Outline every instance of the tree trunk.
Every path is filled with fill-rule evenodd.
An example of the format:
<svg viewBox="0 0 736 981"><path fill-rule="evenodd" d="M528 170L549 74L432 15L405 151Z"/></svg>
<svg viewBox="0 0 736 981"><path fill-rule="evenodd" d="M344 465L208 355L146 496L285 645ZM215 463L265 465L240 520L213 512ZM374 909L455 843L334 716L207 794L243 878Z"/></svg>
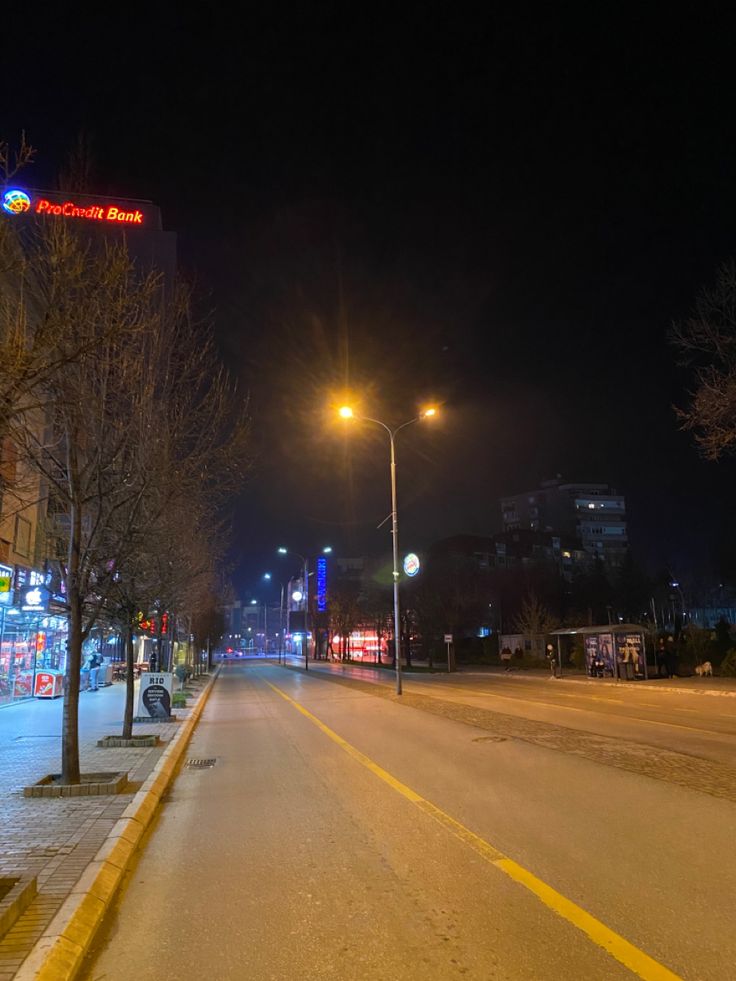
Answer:
<svg viewBox="0 0 736 981"><path fill-rule="evenodd" d="M130 739L132 736L134 705L134 655L133 634L129 625L125 633L125 653L126 675L126 696L122 734L122 739Z"/></svg>
<svg viewBox="0 0 736 981"><path fill-rule="evenodd" d="M78 724L82 637L82 602L80 584L81 513L78 504L74 503L71 508L67 584L70 617L67 650L66 689L63 708L62 733L62 783L67 784L80 784L80 776Z"/></svg>

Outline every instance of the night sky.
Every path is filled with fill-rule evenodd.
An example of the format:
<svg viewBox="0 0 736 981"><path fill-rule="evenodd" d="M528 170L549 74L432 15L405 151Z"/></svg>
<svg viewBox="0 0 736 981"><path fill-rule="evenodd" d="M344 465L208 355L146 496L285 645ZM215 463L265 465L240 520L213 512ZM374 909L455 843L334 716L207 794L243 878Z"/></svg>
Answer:
<svg viewBox="0 0 736 981"><path fill-rule="evenodd" d="M387 438L377 428L337 425L330 411L348 389L361 397L364 412L393 425L407 420L431 397L444 405L440 421L410 427L397 438L401 552L458 532L489 534L500 529L499 496L534 488L547 477L608 481L627 496L632 552L653 571L665 565L685 581L736 573L736 524L731 511L734 465L704 463L675 420L672 404L684 402L688 379L666 337L673 320L684 317L721 262L736 252L733 22L699 10L697 23L663 7L573 5L479 13L457 4L434 14L426 4L359 10L317 4L244 11L240 21L167 12L140 22L117 18L67 21L64 12L44 14L43 25L5 55L0 135L11 141L22 127L39 152L28 185L49 186L81 130L95 150L94 192L151 199L161 206L166 228L178 231L181 268L197 285L199 310L213 312L222 350L252 408L255 468L236 512L232 559L239 589L258 595L260 573L280 571L273 552L279 543L310 553L327 543L343 554L377 554L390 548L389 526L377 527L390 511Z"/></svg>

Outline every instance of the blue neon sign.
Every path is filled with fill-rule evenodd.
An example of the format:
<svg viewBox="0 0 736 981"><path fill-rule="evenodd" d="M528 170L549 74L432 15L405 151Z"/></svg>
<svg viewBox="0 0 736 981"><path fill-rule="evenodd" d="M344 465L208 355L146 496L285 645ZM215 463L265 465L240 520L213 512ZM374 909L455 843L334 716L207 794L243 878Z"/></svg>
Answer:
<svg viewBox="0 0 736 981"><path fill-rule="evenodd" d="M327 560L323 557L318 557L317 562L317 608L320 613L326 611L327 569Z"/></svg>

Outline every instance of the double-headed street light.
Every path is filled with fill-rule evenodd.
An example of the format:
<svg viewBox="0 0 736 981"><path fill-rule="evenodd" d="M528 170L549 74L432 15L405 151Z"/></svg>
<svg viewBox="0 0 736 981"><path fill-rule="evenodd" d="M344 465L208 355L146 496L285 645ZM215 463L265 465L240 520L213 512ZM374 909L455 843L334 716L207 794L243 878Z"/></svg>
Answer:
<svg viewBox="0 0 736 981"><path fill-rule="evenodd" d="M388 433L390 445L391 506L393 555L394 634L396 683L396 692L399 696L402 692L400 635L399 579L398 558L398 527L396 479L395 438L401 430L418 421L436 416L438 411L436 407L430 406L421 411L419 415L393 429L383 422L373 418L356 414L350 406L345 405L338 410L340 417L346 420L353 419L378 425Z"/></svg>
<svg viewBox="0 0 736 981"><path fill-rule="evenodd" d="M284 547L278 547L277 552L281 555L294 555L302 561L303 575L303 595L301 599L304 605L304 663L305 671L308 671L308 649L309 627L309 613L308 558L292 549ZM326 546L321 550L323 554L330 554L332 550L331 546ZM300 601L295 599L295 603Z"/></svg>

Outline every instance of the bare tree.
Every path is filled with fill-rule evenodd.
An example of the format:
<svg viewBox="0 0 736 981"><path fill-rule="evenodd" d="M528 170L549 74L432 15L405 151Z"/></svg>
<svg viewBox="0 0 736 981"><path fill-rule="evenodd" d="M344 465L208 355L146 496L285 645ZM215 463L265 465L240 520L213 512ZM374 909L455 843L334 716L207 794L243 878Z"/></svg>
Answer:
<svg viewBox="0 0 736 981"><path fill-rule="evenodd" d="M5 378L15 367L17 377L25 378L25 402L8 422L8 434L19 452L40 476L54 542L64 573L69 620L68 652L62 734L62 780L67 783L79 782L78 705L82 646L102 611L116 572L135 540L131 533L146 485L140 464L140 433L134 422L138 385L135 352L140 350L140 337L158 328L161 304L157 277L139 275L122 247L108 245L95 251L60 225L52 225L28 255L27 292L33 303L20 303L4 326L26 336L28 357L6 367Z"/></svg>
<svg viewBox="0 0 736 981"><path fill-rule="evenodd" d="M722 265L718 272L714 286L703 290L690 317L672 327L672 341L679 350L685 363L693 367L696 386L689 392L690 402L686 408L677 408L676 412L683 428L694 433L695 440L705 458L713 461L736 451L736 262L732 259Z"/></svg>
<svg viewBox="0 0 736 981"><path fill-rule="evenodd" d="M534 592L530 591L522 602L520 611L515 621L515 629L520 633L534 638L543 637L559 624L550 613L548 609L538 598Z"/></svg>
<svg viewBox="0 0 736 981"><path fill-rule="evenodd" d="M36 153L35 148L28 142L25 132L22 130L17 147L13 148L7 141L0 139L0 180L6 184L20 171L32 163Z"/></svg>
<svg viewBox="0 0 736 981"><path fill-rule="evenodd" d="M125 637L128 685L122 737L130 739L133 714L132 665L133 633L139 613L154 615L158 630L159 671L171 669L173 627L178 613L190 623L214 589L217 565L225 550L227 528L222 505L244 478L249 466L247 408L220 368L208 330L190 319L188 291L179 287L157 324L157 330L143 332L124 356L133 358L129 388L133 390L125 415L137 452L128 482L141 490L138 498L128 498L111 518L126 536L126 548L118 553L111 596L112 614ZM168 648L164 650L164 619L170 624L166 636Z"/></svg>
<svg viewBox="0 0 736 981"><path fill-rule="evenodd" d="M340 638L339 653L340 660L347 660L349 656L349 642L350 636L360 619L360 613L359 598L360 588L359 584L348 579L336 581L331 591L329 610L330 614L330 628L333 635L337 634Z"/></svg>

